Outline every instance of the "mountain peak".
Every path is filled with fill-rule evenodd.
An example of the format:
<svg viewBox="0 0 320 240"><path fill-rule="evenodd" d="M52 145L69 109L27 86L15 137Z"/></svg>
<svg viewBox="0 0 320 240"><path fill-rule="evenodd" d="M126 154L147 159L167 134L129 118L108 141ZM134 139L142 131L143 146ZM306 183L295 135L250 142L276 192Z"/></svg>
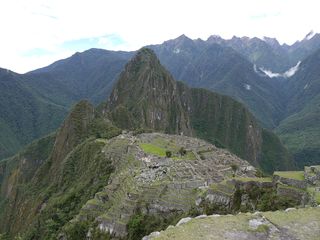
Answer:
<svg viewBox="0 0 320 240"><path fill-rule="evenodd" d="M305 37L304 40L309 40L313 38L316 34L312 29Z"/></svg>
<svg viewBox="0 0 320 240"><path fill-rule="evenodd" d="M144 47L140 49L132 59L131 62L137 62L137 61L141 62L141 61L146 63L149 62L159 62L159 61L155 53L152 49Z"/></svg>
<svg viewBox="0 0 320 240"><path fill-rule="evenodd" d="M124 71L123 71L121 75L126 75L127 80L128 79L135 80L141 79L140 80L146 80L149 78L143 77L141 78L141 75L145 74L148 70L159 68L161 66L160 62L157 57L153 50L152 50L148 48L141 48L127 64Z"/></svg>
<svg viewBox="0 0 320 240"><path fill-rule="evenodd" d="M111 114L110 118L115 122L118 127L127 129L144 128L159 130L164 130L170 133L178 133L190 131L189 126L177 94L177 87L176 83L170 74L161 64L154 52L146 47L138 51L138 52L126 66L124 71L120 75L118 80L111 94L106 108L106 112ZM174 113L172 109L175 109Z"/></svg>
<svg viewBox="0 0 320 240"><path fill-rule="evenodd" d="M192 40L189 38L184 34L183 34L181 35L180 36L175 39L177 40Z"/></svg>

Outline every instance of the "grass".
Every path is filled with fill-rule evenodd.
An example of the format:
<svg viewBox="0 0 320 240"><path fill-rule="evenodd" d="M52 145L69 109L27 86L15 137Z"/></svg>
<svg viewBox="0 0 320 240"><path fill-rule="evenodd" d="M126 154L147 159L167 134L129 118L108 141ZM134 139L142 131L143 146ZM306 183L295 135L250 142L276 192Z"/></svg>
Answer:
<svg viewBox="0 0 320 240"><path fill-rule="evenodd" d="M222 182L218 184L216 183L214 183L210 185L210 189L216 192L221 192L219 193L225 194L231 196L233 195L234 187L233 185L229 184L225 181Z"/></svg>
<svg viewBox="0 0 320 240"><path fill-rule="evenodd" d="M237 234L241 235L245 235L247 239L256 239L257 232L263 234L269 232L269 226L265 224L260 225L254 232L249 226L249 220L256 218L249 214L239 214L231 216L209 217L200 219L193 219L187 223L164 231L157 237L154 239L161 240L201 240L210 239L214 240L227 239L237 239ZM286 230L290 235L295 236L299 239L313 240L318 239L318 230L320 215L320 208L305 208L287 212L281 211L260 213L271 222L280 228ZM279 238L281 234L278 232L275 233L275 238Z"/></svg>
<svg viewBox="0 0 320 240"><path fill-rule="evenodd" d="M302 181L305 180L304 175L304 171L277 171L279 172L274 172L274 175L277 175L281 177L291 179L298 180Z"/></svg>
<svg viewBox="0 0 320 240"><path fill-rule="evenodd" d="M248 177L244 178L245 177L237 177L233 179L238 180L244 182L248 182L252 181L257 182L272 182L272 181L271 177L257 178L259 177L255 178L251 177L252 178Z"/></svg>
<svg viewBox="0 0 320 240"><path fill-rule="evenodd" d="M140 143L139 145L142 149L144 152L155 155L162 157L165 157L166 155L166 149L159 147L153 144L145 143Z"/></svg>
<svg viewBox="0 0 320 240"><path fill-rule="evenodd" d="M294 210L287 212L282 211L268 212L262 213L267 219L275 225L286 229L290 234L298 239L319 239L319 235L320 213L320 208L302 208L300 209Z"/></svg>
<svg viewBox="0 0 320 240"><path fill-rule="evenodd" d="M172 155L171 158L175 160L196 160L196 157L192 151L187 151L185 155L180 155L178 152L180 148L172 142L161 138L156 138L151 141L151 143L140 143L139 145L145 153L152 154L161 157L165 157L166 155L166 151L171 151Z"/></svg>
<svg viewBox="0 0 320 240"><path fill-rule="evenodd" d="M319 203L320 205L320 192L314 190L316 189L314 187L310 187L308 188L307 189L307 190L310 195L314 197L314 198L318 205Z"/></svg>

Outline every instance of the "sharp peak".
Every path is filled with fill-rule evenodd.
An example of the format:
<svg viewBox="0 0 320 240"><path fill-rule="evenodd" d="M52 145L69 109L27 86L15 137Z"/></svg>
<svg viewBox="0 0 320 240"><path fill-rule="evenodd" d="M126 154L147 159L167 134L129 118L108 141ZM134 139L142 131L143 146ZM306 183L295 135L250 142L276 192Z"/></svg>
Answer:
<svg viewBox="0 0 320 240"><path fill-rule="evenodd" d="M193 40L185 35L186 34L183 34L179 36L176 38L172 40L174 41L189 41L193 42Z"/></svg>
<svg viewBox="0 0 320 240"><path fill-rule="evenodd" d="M144 48L139 49L136 54L135 56L141 55L144 56L144 55L146 56L150 56L157 57L155 53L152 49L147 47L142 47Z"/></svg>
<svg viewBox="0 0 320 240"><path fill-rule="evenodd" d="M157 56L153 50L149 48L145 47L144 47L140 49L139 49L133 57L129 63L129 66L131 62L131 64L144 63L160 63L160 62Z"/></svg>

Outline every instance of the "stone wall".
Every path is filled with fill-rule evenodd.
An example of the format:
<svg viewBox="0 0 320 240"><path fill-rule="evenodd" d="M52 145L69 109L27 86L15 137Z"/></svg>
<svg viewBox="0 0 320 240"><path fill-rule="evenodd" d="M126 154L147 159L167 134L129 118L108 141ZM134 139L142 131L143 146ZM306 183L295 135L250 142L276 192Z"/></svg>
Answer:
<svg viewBox="0 0 320 240"><path fill-rule="evenodd" d="M284 184L290 186L302 189L306 189L307 187L307 182L305 180L301 180L286 178L285 178L277 175L273 175L273 181L276 182Z"/></svg>

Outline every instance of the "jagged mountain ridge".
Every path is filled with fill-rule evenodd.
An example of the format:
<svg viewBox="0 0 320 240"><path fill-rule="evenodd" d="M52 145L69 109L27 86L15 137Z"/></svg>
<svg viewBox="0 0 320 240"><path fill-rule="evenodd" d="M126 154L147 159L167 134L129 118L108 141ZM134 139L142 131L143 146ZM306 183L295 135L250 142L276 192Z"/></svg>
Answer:
<svg viewBox="0 0 320 240"><path fill-rule="evenodd" d="M283 72L296 65L298 62L303 60L320 48L320 34L312 31L305 36L304 40L298 41L291 45L284 44L280 45L278 41L274 38L265 37L261 39L256 37L252 38L246 37L238 37L234 36L233 38L227 40L215 35L209 37L207 41L213 43L217 43L228 46L240 53L253 63L259 66L272 71L273 72Z"/></svg>

